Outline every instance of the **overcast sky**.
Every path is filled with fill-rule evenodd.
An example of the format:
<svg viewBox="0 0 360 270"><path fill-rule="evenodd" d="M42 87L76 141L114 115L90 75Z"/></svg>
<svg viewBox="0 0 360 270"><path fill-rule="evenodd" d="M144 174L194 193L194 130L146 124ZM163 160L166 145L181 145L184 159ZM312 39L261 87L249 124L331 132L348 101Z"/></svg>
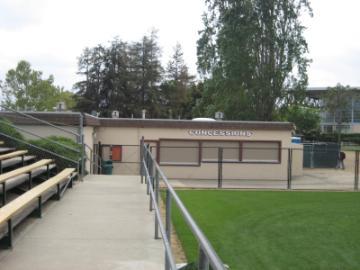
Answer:
<svg viewBox="0 0 360 270"><path fill-rule="evenodd" d="M19 60L23 59L29 61L34 69L43 71L45 75L53 74L55 78L55 83L70 90L75 82L79 79L76 74L77 70L77 59L85 47L91 47L100 43L105 44L116 36L125 41L135 41L154 28L159 30L159 41L163 54L163 62L166 63L173 51L174 45L178 42L182 45L185 59L192 73L196 74L196 41L198 37L198 32L202 27L201 16L204 11L204 0L103 0L99 1L83 0L0 0L0 80L4 80L7 70L14 68ZM359 20L360 0L313 0L312 5L314 12L314 18L304 18L307 28L306 35L310 51L310 57L313 61L309 70L310 86L332 86L339 82L346 85L360 86L360 33Z"/></svg>

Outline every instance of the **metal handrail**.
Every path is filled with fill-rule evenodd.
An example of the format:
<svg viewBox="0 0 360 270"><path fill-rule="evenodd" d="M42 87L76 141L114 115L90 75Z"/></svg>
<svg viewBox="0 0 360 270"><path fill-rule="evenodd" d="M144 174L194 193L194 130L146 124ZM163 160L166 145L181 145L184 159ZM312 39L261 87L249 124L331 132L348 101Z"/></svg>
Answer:
<svg viewBox="0 0 360 270"><path fill-rule="evenodd" d="M6 122L7 121L1 121L0 119L0 122L4 124L14 128L23 132L31 135L40 139L46 140L47 141L51 143L53 143L57 145L65 148L74 152L78 153L82 152L80 150L73 148L64 144L58 142L36 134L27 130L14 125Z"/></svg>
<svg viewBox="0 0 360 270"><path fill-rule="evenodd" d="M170 198L172 197L179 209L184 219L188 225L194 236L197 240L199 245L199 269L208 269L210 264L213 270L227 270L223 263L206 237L182 202L173 188L165 175L147 147L146 148L142 141L142 164L141 174L145 173L146 180L148 188L148 194L150 194L150 211L154 204L155 208L155 211L158 206L156 201L154 197L153 191L154 179L157 183L159 180L159 176L161 177L167 188L167 199L166 212L170 211ZM148 158L149 156L151 164L155 167L155 174L151 177L149 174L148 162L149 162ZM165 262L170 264L166 266L166 270L170 267L169 269L173 269L171 265L172 264L168 257L168 261ZM161 219L155 226L161 227ZM156 187L158 193L159 186L158 183ZM158 229L155 227L155 236ZM166 254L172 251L166 250ZM166 219L169 219L168 215ZM167 249L166 245L164 249Z"/></svg>
<svg viewBox="0 0 360 270"><path fill-rule="evenodd" d="M0 104L1 107L5 109L15 113L31 119L39 122L49 126L53 127L57 129L73 135L77 136L78 139L81 135L77 133L71 131L57 126L47 121L37 118L25 113L21 112L18 111L6 106L2 104ZM81 115L80 112L79 115Z"/></svg>
<svg viewBox="0 0 360 270"><path fill-rule="evenodd" d="M90 167L91 169L92 165L96 165L95 166L98 170L100 167L100 174L102 170L102 157L94 152L92 148L88 145L85 142L84 144L85 148L88 148L90 151L90 157L88 157L86 151L85 152L87 160L89 160L90 163ZM95 162L91 159L94 157L98 158L99 162L100 160L100 165L96 162Z"/></svg>
<svg viewBox="0 0 360 270"><path fill-rule="evenodd" d="M156 200L153 187L150 184L149 189L153 205L154 205L155 211L155 216L157 220L164 244L165 248L166 257L170 266L171 270L177 270L176 264L174 258L174 257L171 251L171 247L170 242L168 238L162 221L160 212L159 207ZM144 163L144 168L146 177L150 182L150 175L147 167ZM143 159L143 163L145 162Z"/></svg>
<svg viewBox="0 0 360 270"><path fill-rule="evenodd" d="M26 141L18 139L19 138L12 137L4 133L0 132L0 135L5 137L11 140L14 140L20 143L25 144L33 148L35 148L43 152L46 152L57 157L71 162L76 164L79 162L77 161L64 156L58 154L50 150L43 148L39 146L37 146Z"/></svg>
<svg viewBox="0 0 360 270"><path fill-rule="evenodd" d="M76 113L79 117L79 126L80 130L79 133L74 132L70 130L57 126L47 121L38 118L28 114L15 110L4 105L0 103L0 107L1 107L9 111L14 113L31 119L56 129L75 136L76 141L81 145L81 150L76 149L63 144L53 140L38 135L34 133L11 124L4 122L6 124L15 128L16 129L29 134L38 138L40 138L48 141L48 142L56 144L68 150L81 154L81 165L78 164L78 168L82 171L78 170L80 179L83 179L85 169L84 156L85 149L84 144L83 121L83 117L81 113Z"/></svg>

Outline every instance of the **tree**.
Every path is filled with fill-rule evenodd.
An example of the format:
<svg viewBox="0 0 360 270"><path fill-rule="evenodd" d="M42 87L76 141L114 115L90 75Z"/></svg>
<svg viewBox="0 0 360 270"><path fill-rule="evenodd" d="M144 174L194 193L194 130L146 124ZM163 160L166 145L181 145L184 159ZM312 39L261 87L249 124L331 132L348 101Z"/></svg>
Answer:
<svg viewBox="0 0 360 270"><path fill-rule="evenodd" d="M311 15L311 9L308 0L206 0L208 12L203 16L204 28L200 33L200 37L198 41L198 69L205 79L203 100L200 104L202 111L209 116L217 110L223 110L227 119L271 120L275 118L277 108L286 104L283 98L288 95L290 88L295 93L305 90L308 79L306 73L309 61L305 56L307 50L307 44L303 34L304 28L299 19L302 14L307 11Z"/></svg>
<svg viewBox="0 0 360 270"><path fill-rule="evenodd" d="M191 110L188 105L192 97L193 82L194 76L191 76L188 71L188 68L184 62L182 49L179 43L174 47L174 53L172 57L167 66L165 76L166 78L162 85L162 89L164 93L166 111L164 114L169 116L169 118L184 118L191 117Z"/></svg>
<svg viewBox="0 0 360 270"><path fill-rule="evenodd" d="M141 106L141 108L146 110L151 117L159 117L161 113L160 103L161 97L160 85L163 71L160 60L161 52L158 42L157 32L154 29L149 36L144 36L141 42L135 43L132 47L132 51L134 52L133 65L132 64L133 73L136 77L135 85L139 100L137 100L137 104Z"/></svg>
<svg viewBox="0 0 360 270"><path fill-rule="evenodd" d="M3 104L8 107L15 109L24 110L30 109L40 111L49 110L53 110L57 102L61 101L65 101L68 108L72 106L72 94L59 87L54 86L54 78L51 74L47 79L42 79L42 72L40 71L33 70L29 62L22 60L17 64L16 68L8 71L6 75L5 82L1 87L4 95L4 99Z"/></svg>
<svg viewBox="0 0 360 270"><path fill-rule="evenodd" d="M296 106L296 105L288 108L284 120L294 123L296 128L296 133L299 134L305 135L316 132L319 130L320 126L320 119L319 110L315 108L306 107L302 106Z"/></svg>
<svg viewBox="0 0 360 270"><path fill-rule="evenodd" d="M83 75L85 79L75 84L75 88L78 90L76 94L77 108L82 111L89 112L94 110L100 112L101 116L110 116L112 110L118 110L121 117L141 116L141 109L146 109L148 113L151 117L158 117L161 112L161 91L160 86L163 70L160 61L161 52L158 45L156 32L154 30L150 35L146 35L138 42L130 43L124 42L117 38L112 41L109 46L99 45L93 48L86 48L79 59L79 74Z"/></svg>
<svg viewBox="0 0 360 270"><path fill-rule="evenodd" d="M350 121L350 120L347 116L347 112L349 111L349 107L351 103L352 98L357 95L349 86L345 86L338 84L334 87L329 87L325 93L322 98L324 103L323 108L324 111L332 116L337 126L338 140L339 144L341 141L341 137L342 123Z"/></svg>

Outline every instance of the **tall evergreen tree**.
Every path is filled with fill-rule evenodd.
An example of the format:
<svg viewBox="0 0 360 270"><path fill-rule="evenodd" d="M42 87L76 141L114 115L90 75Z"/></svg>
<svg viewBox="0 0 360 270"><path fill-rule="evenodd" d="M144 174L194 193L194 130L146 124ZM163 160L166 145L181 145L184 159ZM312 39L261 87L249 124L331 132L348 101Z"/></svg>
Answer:
<svg viewBox="0 0 360 270"><path fill-rule="evenodd" d="M174 47L174 53L166 68L166 75L162 87L164 94L165 100L165 105L166 111L164 114L171 118L184 118L191 117L191 110L189 111L188 105L192 98L191 93L194 77L189 74L188 69L184 61L182 49L179 43Z"/></svg>
<svg viewBox="0 0 360 270"><path fill-rule="evenodd" d="M305 89L308 80L306 72L309 62L305 55L308 50L306 41L303 35L304 28L299 19L304 12L312 13L308 0L206 0L208 11L203 18L204 28L198 41L198 67L205 80L205 90L203 99L199 106L201 111L205 114L211 115L217 110L223 110L228 119L273 120L276 114L277 105L284 105L283 97L288 96L289 89L296 93Z"/></svg>
<svg viewBox="0 0 360 270"><path fill-rule="evenodd" d="M83 111L90 112L93 110L99 111L102 116L110 116L112 110L118 110L121 117L141 116L141 109L146 109L150 117L158 117L160 113L160 103L161 97L160 84L162 77L162 67L160 61L161 52L158 44L156 32L154 30L150 35L144 36L140 42L130 43L124 42L116 38L112 41L108 47L100 45L90 49L85 49L79 60L79 73L85 77L83 81L78 82L75 86L78 90L77 95L77 108Z"/></svg>

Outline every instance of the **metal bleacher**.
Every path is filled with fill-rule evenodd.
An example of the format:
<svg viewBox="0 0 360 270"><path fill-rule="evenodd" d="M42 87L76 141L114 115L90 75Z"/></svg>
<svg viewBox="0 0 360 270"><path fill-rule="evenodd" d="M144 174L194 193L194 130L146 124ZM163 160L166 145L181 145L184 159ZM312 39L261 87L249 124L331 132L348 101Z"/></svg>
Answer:
<svg viewBox="0 0 360 270"><path fill-rule="evenodd" d="M0 209L0 246L6 248L11 248L13 241L13 230L16 226L30 215L35 212L38 217L41 217L41 210L44 203L53 197L59 200L65 191L67 187L72 187L73 180L77 175L74 168L66 168L59 172L54 159L43 159L37 160L37 156L29 155L27 150L19 150L9 147L4 147L4 142L0 141L0 193L2 205Z"/></svg>

